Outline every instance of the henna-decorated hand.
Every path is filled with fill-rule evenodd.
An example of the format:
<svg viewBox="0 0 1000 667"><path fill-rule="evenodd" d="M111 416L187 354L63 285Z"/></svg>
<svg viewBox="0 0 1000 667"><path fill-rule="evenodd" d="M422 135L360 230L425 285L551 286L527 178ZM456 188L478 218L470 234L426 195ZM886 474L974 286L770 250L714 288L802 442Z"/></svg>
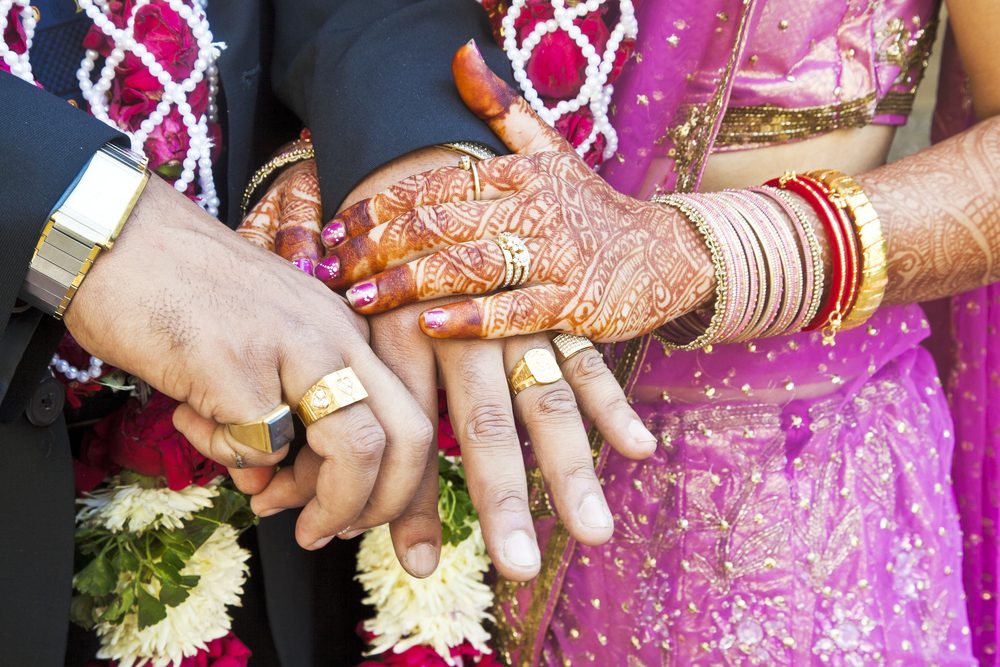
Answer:
<svg viewBox="0 0 1000 667"><path fill-rule="evenodd" d="M672 209L622 195L595 174L557 133L543 123L513 91L490 71L471 43L459 49L452 66L463 101L512 149L522 154L478 162L478 172L483 186L482 201L474 201L473 174L457 167L439 169L414 176L341 212L323 231L323 240L332 248L315 272L332 288L352 286L346 294L358 313L381 313L404 304L460 294L489 294L503 283L506 263L494 239L503 231L522 237L532 257L526 286L435 308L422 314L421 328L432 337L501 337L550 330L569 331L601 341L619 341L645 333L694 308L710 292L713 276L707 250L692 226Z"/></svg>
<svg viewBox="0 0 1000 667"><path fill-rule="evenodd" d="M297 267L308 274L312 274L314 265L322 253L322 247L320 243L321 207L319 183L315 160L310 159L292 165L283 170L236 230L245 239L256 245L290 260Z"/></svg>
<svg viewBox="0 0 1000 667"><path fill-rule="evenodd" d="M428 415L437 415L437 387L439 379L449 394L449 412L462 452L471 495L479 512L487 547L501 575L519 581L536 575L540 562L529 505L521 443L515 425L515 415L526 430L555 507L574 537L589 545L604 542L611 537L612 523L593 466L590 448L580 413L587 414L617 451L634 459L650 455L656 440L643 426L597 350L582 351L563 364L564 381L530 387L511 400L506 376L528 348L552 348L546 335L514 337L504 341L435 341L421 334L417 325L420 305L370 318L373 350L393 370ZM389 525L398 558L412 575L425 576L434 570L440 543L440 528L437 513L438 468L435 454L423 462L409 459L387 447L387 468L402 463L423 476L406 510ZM302 258L320 252L313 230L318 228L318 207L309 216L294 220L281 217L284 210L301 210L290 192L272 217L249 216L241 232L247 236L247 226L256 225L252 238L260 246L273 248L286 259L292 259L293 246ZM302 449L293 465L279 471L268 487L252 499L254 510L265 516L307 503L315 493L319 460L309 449ZM287 237L307 240L298 246L274 242L279 229ZM351 533L375 524L362 517L353 523ZM373 499L392 490L376 485Z"/></svg>

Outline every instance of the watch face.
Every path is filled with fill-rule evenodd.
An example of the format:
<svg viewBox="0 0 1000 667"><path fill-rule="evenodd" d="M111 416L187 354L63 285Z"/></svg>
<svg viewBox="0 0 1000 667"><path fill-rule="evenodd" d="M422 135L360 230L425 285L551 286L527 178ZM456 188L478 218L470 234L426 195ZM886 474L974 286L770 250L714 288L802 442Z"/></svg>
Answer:
<svg viewBox="0 0 1000 667"><path fill-rule="evenodd" d="M524 360L530 372L537 382L543 384L553 383L561 379L562 375L553 353L544 349L536 348L528 351L524 356Z"/></svg>

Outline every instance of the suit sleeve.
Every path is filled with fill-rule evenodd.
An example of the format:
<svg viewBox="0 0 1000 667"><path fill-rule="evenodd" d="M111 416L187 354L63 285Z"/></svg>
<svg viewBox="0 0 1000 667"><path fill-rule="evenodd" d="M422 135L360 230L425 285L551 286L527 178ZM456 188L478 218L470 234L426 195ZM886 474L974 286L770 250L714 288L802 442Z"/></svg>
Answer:
<svg viewBox="0 0 1000 667"><path fill-rule="evenodd" d="M0 199L4 209L0 219L0 231L3 241L0 247L0 332L4 331L25 278L32 253L49 214L81 170L99 148L109 141L127 142L123 135L58 98L5 72L0 72L0 175Z"/></svg>
<svg viewBox="0 0 1000 667"><path fill-rule="evenodd" d="M485 12L475 0L274 0L276 23L273 79L277 95L308 125L313 134L325 211L333 212L357 182L374 170L397 157L422 147L453 141L477 141L505 153L497 138L461 103L452 80L451 60L458 47L473 38L493 69L511 81L509 64L503 52L495 45Z"/></svg>

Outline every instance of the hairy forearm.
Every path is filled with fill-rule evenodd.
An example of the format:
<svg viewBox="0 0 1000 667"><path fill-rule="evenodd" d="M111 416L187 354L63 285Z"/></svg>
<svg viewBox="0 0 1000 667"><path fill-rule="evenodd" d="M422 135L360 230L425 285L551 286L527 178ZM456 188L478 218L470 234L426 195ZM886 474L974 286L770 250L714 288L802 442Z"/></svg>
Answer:
<svg viewBox="0 0 1000 667"><path fill-rule="evenodd" d="M886 303L903 303L923 301L964 292L1000 279L1000 156L1000 118L992 118L978 124L966 132L911 156L871 171L858 178L880 215L888 247L889 273Z"/></svg>

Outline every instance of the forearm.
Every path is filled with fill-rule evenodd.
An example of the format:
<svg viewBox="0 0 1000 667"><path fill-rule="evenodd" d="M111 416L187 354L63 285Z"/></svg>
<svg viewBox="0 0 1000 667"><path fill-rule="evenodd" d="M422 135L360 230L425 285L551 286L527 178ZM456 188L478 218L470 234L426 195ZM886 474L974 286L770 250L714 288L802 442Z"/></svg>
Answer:
<svg viewBox="0 0 1000 667"><path fill-rule="evenodd" d="M857 177L880 215L888 247L889 281L885 302L894 303L920 302L959 293L1000 280L1000 171L1000 117L981 122L966 132L911 156Z"/></svg>

